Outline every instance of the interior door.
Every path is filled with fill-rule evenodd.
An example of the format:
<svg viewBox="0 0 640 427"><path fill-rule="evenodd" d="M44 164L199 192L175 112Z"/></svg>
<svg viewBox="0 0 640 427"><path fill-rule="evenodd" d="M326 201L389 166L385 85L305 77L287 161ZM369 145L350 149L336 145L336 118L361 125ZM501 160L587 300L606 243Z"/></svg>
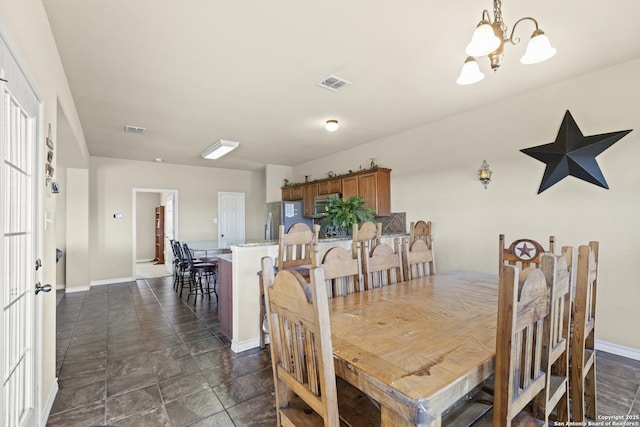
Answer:
<svg viewBox="0 0 640 427"><path fill-rule="evenodd" d="M218 192L218 209L219 213L218 236L218 240L227 240L241 242L245 240L245 204L244 193Z"/></svg>
<svg viewBox="0 0 640 427"><path fill-rule="evenodd" d="M0 207L0 223L2 238L0 249L0 270L2 274L2 285L0 291L0 305L2 312L0 323L0 370L2 381L1 394L2 414L1 425L9 427L33 426L36 422L35 407L36 384L34 346L34 288L36 281L36 255L38 247L38 236L35 220L35 213L38 206L36 189L37 175L36 167L37 111L22 102L24 93L20 93L20 100L14 94L19 93L10 82L19 83L17 77L11 68L5 75L7 56L3 55L0 65L0 76L9 75L9 83L0 82L0 91L2 98L0 105Z"/></svg>

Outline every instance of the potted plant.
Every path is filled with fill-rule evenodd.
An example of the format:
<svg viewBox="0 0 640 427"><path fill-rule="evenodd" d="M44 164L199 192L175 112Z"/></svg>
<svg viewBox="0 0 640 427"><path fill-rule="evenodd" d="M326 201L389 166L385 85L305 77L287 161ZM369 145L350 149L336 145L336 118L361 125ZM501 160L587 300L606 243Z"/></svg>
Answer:
<svg viewBox="0 0 640 427"><path fill-rule="evenodd" d="M325 208L327 214L325 218L325 225L329 227L333 227L336 232L337 237L344 237L351 233L353 225L357 223L360 224L369 221L374 221L374 209L364 207L364 200L359 196L352 196L347 199L333 197L329 197L327 206Z"/></svg>

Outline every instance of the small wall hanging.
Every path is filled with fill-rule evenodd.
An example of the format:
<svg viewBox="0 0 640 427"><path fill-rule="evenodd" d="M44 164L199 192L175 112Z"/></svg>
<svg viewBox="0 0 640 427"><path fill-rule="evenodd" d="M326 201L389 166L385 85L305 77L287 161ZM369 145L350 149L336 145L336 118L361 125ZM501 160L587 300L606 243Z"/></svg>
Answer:
<svg viewBox="0 0 640 427"><path fill-rule="evenodd" d="M539 194L566 177L570 175L607 189L609 188L595 158L633 130L628 130L588 136L584 136L578 127L570 112L567 110L555 140L553 143L538 146L520 150L522 152L546 164L546 168L537 194Z"/></svg>

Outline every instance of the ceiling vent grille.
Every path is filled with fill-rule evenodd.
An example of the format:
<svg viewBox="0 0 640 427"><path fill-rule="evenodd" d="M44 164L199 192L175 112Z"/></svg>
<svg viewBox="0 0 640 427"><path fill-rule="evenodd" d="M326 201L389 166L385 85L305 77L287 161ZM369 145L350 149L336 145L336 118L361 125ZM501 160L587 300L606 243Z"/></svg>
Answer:
<svg viewBox="0 0 640 427"><path fill-rule="evenodd" d="M336 92L351 84L351 82L341 78L334 75L330 75L318 84L319 86L332 91Z"/></svg>
<svg viewBox="0 0 640 427"><path fill-rule="evenodd" d="M125 133L142 134L146 131L146 128L133 126L125 125L124 127L124 131Z"/></svg>

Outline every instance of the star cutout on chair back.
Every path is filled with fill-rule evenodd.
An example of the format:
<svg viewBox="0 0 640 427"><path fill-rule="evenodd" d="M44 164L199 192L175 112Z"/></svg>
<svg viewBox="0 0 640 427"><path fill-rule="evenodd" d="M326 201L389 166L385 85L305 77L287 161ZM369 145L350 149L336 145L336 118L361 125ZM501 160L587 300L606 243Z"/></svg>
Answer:
<svg viewBox="0 0 640 427"><path fill-rule="evenodd" d="M569 175L608 189L606 181L595 158L601 153L633 130L627 130L588 136L584 136L578 127L570 112L567 110L560 128L554 142L547 144L520 150L522 152L546 164L546 168L537 194L539 194Z"/></svg>

